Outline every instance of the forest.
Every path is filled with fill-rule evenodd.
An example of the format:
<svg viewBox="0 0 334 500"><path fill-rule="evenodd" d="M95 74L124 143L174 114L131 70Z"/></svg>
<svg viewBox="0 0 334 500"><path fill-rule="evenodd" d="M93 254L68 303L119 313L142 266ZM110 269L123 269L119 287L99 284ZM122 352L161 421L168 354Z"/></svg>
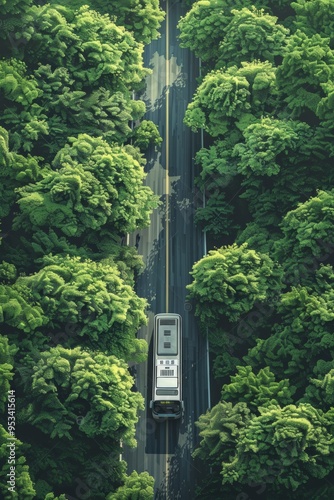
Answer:
<svg viewBox="0 0 334 500"><path fill-rule="evenodd" d="M122 244L125 234L146 227L152 211L158 204L158 197L144 183L145 150L162 141L155 124L144 119L145 103L133 95L145 85L144 79L151 70L143 66L143 47L159 36L159 28L165 16L157 0L66 1L2 0L0 10L0 307L0 383L1 387L0 494L1 499L31 499L58 500L86 498L114 500L140 494L143 500L153 498L154 479L147 472L126 474L126 463L120 457L122 443L135 447L135 425L145 400L133 389L134 380L128 369L130 363L146 360L148 348L146 341L136 338L137 330L147 322L145 299L138 297L134 289L135 279L143 264L136 249ZM11 474L8 446L15 435L15 488L9 489Z"/></svg>
<svg viewBox="0 0 334 500"><path fill-rule="evenodd" d="M200 173L196 181L206 200L205 206L197 209L196 220L207 236L209 253L193 265L188 292L204 335L208 335L218 390L212 408L197 421L200 441L193 454L195 460L206 463L211 470L198 487L197 497L201 499L223 498L228 500L267 499L328 499L334 497L334 269L334 183L333 172L334 136L334 4L332 0L202 0L189 3L189 11L179 21L181 47L189 48L201 61L201 74L196 92L186 111L184 121L194 132L204 129L204 145L195 157Z"/></svg>

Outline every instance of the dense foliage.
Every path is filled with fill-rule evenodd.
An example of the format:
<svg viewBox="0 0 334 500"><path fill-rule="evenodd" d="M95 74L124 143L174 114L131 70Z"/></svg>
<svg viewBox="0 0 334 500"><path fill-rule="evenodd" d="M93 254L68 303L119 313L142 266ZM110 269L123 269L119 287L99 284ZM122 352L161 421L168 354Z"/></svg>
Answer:
<svg viewBox="0 0 334 500"><path fill-rule="evenodd" d="M334 401L333 378L334 362L332 290L334 280L333 233L333 109L334 53L333 34L334 14L333 1L317 0L233 2L220 0L201 0L190 3L189 11L179 22L181 44L191 49L201 60L202 73L197 90L185 114L185 123L195 131L204 129L204 145L195 158L201 172L196 182L207 198L205 207L198 209L195 219L207 232L210 251L193 268L189 296L194 300L195 312L211 344L214 372L223 384L221 395L215 398L215 406L199 418L200 442L193 455L207 462L213 473L198 484L198 498L249 499L258 495L269 500L285 498L293 500L329 498L333 496L334 458Z"/></svg>
<svg viewBox="0 0 334 500"><path fill-rule="evenodd" d="M146 360L148 347L146 341L136 337L138 329L146 323L146 301L135 294L134 277L143 265L136 249L122 244L125 234L148 226L151 214L159 200L144 183L145 151L149 145L158 146L162 140L153 122L142 119L146 111L145 103L134 98L136 91L144 86L144 78L152 71L144 67L143 56L144 45L159 36L159 27L165 15L157 0L101 1L67 1L1 0L0 87L0 329L1 445L0 484L1 498L60 500L79 498L105 499L110 495L123 495L122 491L142 491L145 499L153 497L153 478L148 475L126 476L126 463L119 459L121 441L135 447L135 425L144 400L136 389L127 364ZM7 398L9 389L16 392L16 490L8 491L8 465Z"/></svg>

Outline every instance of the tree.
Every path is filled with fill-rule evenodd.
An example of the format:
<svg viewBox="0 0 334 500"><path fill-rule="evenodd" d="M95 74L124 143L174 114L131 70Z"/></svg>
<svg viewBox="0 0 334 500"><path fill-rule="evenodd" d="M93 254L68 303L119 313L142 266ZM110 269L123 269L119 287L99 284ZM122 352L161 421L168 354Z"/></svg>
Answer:
<svg viewBox="0 0 334 500"><path fill-rule="evenodd" d="M289 281L306 284L313 280L313 274L323 260L330 262L334 261L331 257L333 252L333 220L334 194L333 190L327 191L319 191L316 195L305 202L299 204L296 209L292 210L286 214L281 223L281 227L283 234L283 238L277 241L275 245L275 257L281 262L286 274L286 280Z"/></svg>
<svg viewBox="0 0 334 500"><path fill-rule="evenodd" d="M148 45L152 39L156 39L160 36L159 29L162 22L165 16L165 12L159 8L159 0L127 0L120 2L116 0L110 0L107 5L103 0L90 0L90 7L101 14L107 14L115 16L117 25L125 26L128 31L133 33L136 40ZM71 4L71 8L74 10L85 4L85 0L74 0ZM51 4L68 6L67 0L51 0Z"/></svg>
<svg viewBox="0 0 334 500"><path fill-rule="evenodd" d="M294 21L294 25L299 29L309 35L314 35L319 34L324 38L331 37L331 48L333 48L333 39L332 41L334 26L334 8L333 3L329 0L297 0L290 3L292 7L295 10L296 14Z"/></svg>
<svg viewBox="0 0 334 500"><path fill-rule="evenodd" d="M249 222L243 230L239 232L235 241L240 247L243 243L247 243L249 247L261 253L266 253L270 255L272 254L272 247L274 243L281 235L276 235L271 230L269 233L268 229L262 226L255 222Z"/></svg>
<svg viewBox="0 0 334 500"><path fill-rule="evenodd" d="M115 493L111 493L108 495L106 500L152 500L154 496L154 478L147 473L149 472L143 472L139 474L134 470L130 475L131 476L126 476L124 485L118 488L118 489Z"/></svg>
<svg viewBox="0 0 334 500"><path fill-rule="evenodd" d="M40 353L39 359L35 360L32 366L30 376L24 375L22 383L29 396L23 398L20 414L20 421L34 426L52 438L60 438L64 437L70 440L77 438L82 434L90 438L112 438L116 441L122 440L133 447L136 443L134 436L135 431L134 424L138 421L137 413L139 409L143 409L143 399L140 393L131 391L133 380L128 371L126 364L114 356L108 356L103 353L84 351L79 347L70 350L59 346ZM78 428L77 416L84 415Z"/></svg>
<svg viewBox="0 0 334 500"><path fill-rule="evenodd" d="M253 6L249 8L245 7L239 10L233 9L231 12L232 18L229 24L225 27L224 33L218 45L217 62L216 67L222 68L226 66L237 65L244 61L249 61L257 60L268 61L274 64L278 57L282 55L283 48L289 31L281 25L277 24L277 18L266 13L261 9L257 9Z"/></svg>
<svg viewBox="0 0 334 500"><path fill-rule="evenodd" d="M35 73L39 86L43 91L42 97L37 99L37 103L47 115L49 127L48 142L42 146L47 152L47 157L52 154L56 154L60 148L64 146L68 137L78 134L83 130L92 136L101 137L110 143L115 142L120 144L126 141L131 132L129 123L132 119L133 107L129 93L116 91L112 92L102 87L90 92L75 90L75 81L65 68L57 68L52 72L50 65L39 66Z"/></svg>
<svg viewBox="0 0 334 500"><path fill-rule="evenodd" d="M13 357L17 350L16 346L8 344L8 338L4 336L0 335L0 389L1 387L0 396L0 409L3 414L8 402L8 392L10 389L10 381L14 378L13 367Z"/></svg>
<svg viewBox="0 0 334 500"><path fill-rule="evenodd" d="M270 335L263 339L258 339L255 347L252 347L244 358L246 363L256 367L269 366L271 371L279 378L289 377L291 384L305 391L305 381L313 375L313 368L319 360L330 361L334 346L331 332L334 315L332 300L333 269L329 266L324 266L314 273L313 283L315 283L312 288L308 287L295 286L281 296L275 307L276 313L275 321L272 325Z"/></svg>
<svg viewBox="0 0 334 500"><path fill-rule="evenodd" d="M277 84L280 90L282 97L291 111L292 118L297 118L302 115L305 111L311 111L308 117L310 124L317 123L315 116L318 104L325 95L322 88L322 85L333 79L334 65L334 54L330 47L328 38L322 38L320 34L309 36L298 29L290 38L284 51L283 60L277 71Z"/></svg>
<svg viewBox="0 0 334 500"><path fill-rule="evenodd" d="M100 138L94 138L84 133L68 139L70 143L60 150L53 161L54 170L50 170L41 181L25 186L19 190L20 198L18 202L21 211L15 218L14 229L22 228L32 230L49 227L58 231L69 237L79 237L87 230L97 231L108 223L115 232L124 233L148 225L151 209L157 206L157 198L149 187L142 185L145 174L140 164L121 147L112 147Z"/></svg>
<svg viewBox="0 0 334 500"><path fill-rule="evenodd" d="M68 137L83 132L102 137L111 142L124 143L131 134L129 122L142 116L145 110L145 104L132 103L132 90L139 87L144 77L151 71L143 67L143 45L135 41L132 34L126 31L124 27L115 25L107 14L102 15L84 6L74 13L67 7L56 7L48 4L44 6L33 6L23 17L21 24L15 31L15 37L23 41L13 55L17 57L0 62L0 89L3 88L5 99L0 107L4 123L12 134L11 139L16 151L22 152L27 151L44 156L49 162L60 148L64 146Z"/></svg>
<svg viewBox="0 0 334 500"><path fill-rule="evenodd" d="M280 290L280 284L281 272L267 255L258 253L250 249L244 244L239 247L233 243L233 245L209 251L208 255L194 264L192 272L193 282L187 286L189 297L195 299L196 305L195 313L203 325L216 325L224 317L236 322L246 312L250 311L256 301L263 301Z"/></svg>
<svg viewBox="0 0 334 500"><path fill-rule="evenodd" d="M267 408L259 407L259 415L250 419L246 426L240 433L235 455L222 462L222 484L236 482L244 484L251 482L259 484L272 484L277 487L289 489L293 491L312 478L324 478L333 469L334 455L334 439L330 432L330 421L327 415L308 404L289 405L282 408L274 405Z"/></svg>
<svg viewBox="0 0 334 500"><path fill-rule="evenodd" d="M308 403L321 409L328 412L333 405L334 383L334 363L331 361L318 360L313 372L317 376L309 379L309 384L306 389L304 396L298 401L301 403Z"/></svg>
<svg viewBox="0 0 334 500"><path fill-rule="evenodd" d="M2 202L0 208L0 218L5 218L10 214L14 204L17 199L16 189L25 185L30 182L38 181L42 178L43 168L39 163L39 158L30 155L24 156L11 151L9 147L9 135L6 129L0 126L0 194Z"/></svg>
<svg viewBox="0 0 334 500"><path fill-rule="evenodd" d="M27 333L32 332L46 323L46 319L40 306L36 301L28 287L21 282L13 285L0 285L0 324L6 324L6 325Z"/></svg>
<svg viewBox="0 0 334 500"><path fill-rule="evenodd" d="M237 165L237 171L249 177L252 173L269 176L278 174L281 168L299 162L307 161L311 155L310 143L312 136L311 127L303 122L288 120L280 120L269 117L265 117L248 126L243 132L244 142L234 146L233 155L238 158Z"/></svg>
<svg viewBox="0 0 334 500"><path fill-rule="evenodd" d="M184 122L196 132L201 127L212 136L224 135L230 130L236 127L242 130L264 114L272 112L276 105L277 97L275 70L270 62L257 62L247 63L243 62L241 69L234 66L230 67L226 70L219 70L208 73L198 87L192 102L187 107Z"/></svg>
<svg viewBox="0 0 334 500"><path fill-rule="evenodd" d="M201 189L209 192L210 193L220 188L225 188L230 185L237 173L236 168L236 160L232 155L233 147L243 138L239 131L235 130L229 134L222 140L217 140L207 148L202 148L196 153L195 160L196 164L200 166L200 173L196 180L196 184L200 186Z"/></svg>
<svg viewBox="0 0 334 500"><path fill-rule="evenodd" d="M134 129L133 134L134 142L134 146L138 147L140 150L145 151L148 147L151 144L159 146L163 140L160 135L157 127L152 121L148 120L142 120L140 124Z"/></svg>
<svg viewBox="0 0 334 500"><path fill-rule="evenodd" d="M23 20L22 28L15 36L25 38L28 42L22 47L29 69L36 70L39 64L49 64L54 71L57 67L66 67L76 82L77 90L96 89L102 86L108 89L122 90L140 82L149 72L143 68L142 52L144 46L135 40L132 34L122 26L118 26L113 22L108 14L102 15L85 5L81 6L74 14L68 6L61 8L47 4L43 6L32 6Z"/></svg>
<svg viewBox="0 0 334 500"><path fill-rule="evenodd" d="M234 406L229 402L222 401L200 416L196 424L199 429L199 435L201 439L199 446L193 453L193 457L198 457L203 460L208 461L208 465L214 467L221 467L221 463L224 457L228 457L233 454L242 429L246 427L251 417L250 411L246 404L242 402L238 403Z"/></svg>
<svg viewBox="0 0 334 500"><path fill-rule="evenodd" d="M203 61L208 62L211 66L218 57L219 53L219 43L223 40L227 26L232 18L231 10L234 8L251 6L251 2L239 0L230 1L222 0L201 0L194 3L185 16L181 17L178 26L181 33L179 38L181 47L189 48Z"/></svg>
<svg viewBox="0 0 334 500"><path fill-rule="evenodd" d="M141 352L143 348L142 343L135 336L140 326L147 323L145 313L146 301L138 297L130 286L124 283L116 266L113 262L104 262L100 263L73 257L49 256L44 258L44 266L39 272L29 276L17 278L16 286L29 291L31 297L42 309L47 322L45 333L51 335L53 331L62 331L65 325L71 325L66 340L66 347L74 347L79 344L102 350L128 360L132 358L136 351Z"/></svg>
<svg viewBox="0 0 334 500"><path fill-rule="evenodd" d="M208 232L213 234L216 236L229 235L240 227L237 224L233 222L234 207L228 201L224 192L220 193L217 189L208 199L205 206L197 208L195 216L195 222Z"/></svg>
<svg viewBox="0 0 334 500"><path fill-rule="evenodd" d="M3 284L13 284L15 281L17 277L17 271L15 265L12 264L4 261L0 264L0 283Z"/></svg>
<svg viewBox="0 0 334 500"><path fill-rule="evenodd" d="M268 367L261 369L255 374L251 366L237 366L237 371L236 375L232 376L229 384L223 384L221 399L225 401L230 401L234 404L238 402L245 402L252 412L256 413L259 406L267 406L273 404L277 404L281 406L292 403L292 399L293 389L289 387L289 382L287 378L276 383L275 377Z"/></svg>
<svg viewBox="0 0 334 500"><path fill-rule="evenodd" d="M36 493L30 476L29 467L26 463L26 459L23 453L23 449L27 447L16 437L14 441L10 434L9 434L0 423L0 489L1 497L5 500L22 500L20 499L30 500L34 499ZM13 480L13 485L7 482L11 480L10 474L13 469L9 469L14 466L14 474L12 474ZM14 463L10 461L14 459ZM9 488L14 488L10 490Z"/></svg>
<svg viewBox="0 0 334 500"><path fill-rule="evenodd" d="M262 228L268 228L274 239L282 240L279 227L282 223L282 219L304 199L315 195L317 186L325 190L332 188L334 177L329 167L330 161L326 152L321 150L320 141L320 130L314 130L307 146L301 144L300 155L296 154L292 149L290 156L282 153L277 156L276 172L279 165L281 171L270 177L266 175L261 176L251 172L248 165L247 170L248 175L241 181L242 189L239 197L247 202L247 209L256 224ZM261 171L261 164L257 162L261 156L254 161L247 153L249 163ZM242 155L248 148L241 146L239 151ZM255 154L256 147L252 137L252 148ZM298 138L294 145L300 144Z"/></svg>

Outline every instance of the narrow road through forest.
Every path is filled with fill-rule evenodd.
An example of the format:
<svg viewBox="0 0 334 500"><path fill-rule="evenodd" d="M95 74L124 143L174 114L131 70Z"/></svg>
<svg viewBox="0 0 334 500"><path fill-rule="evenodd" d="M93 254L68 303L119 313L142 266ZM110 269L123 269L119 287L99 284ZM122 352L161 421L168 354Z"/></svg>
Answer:
<svg viewBox="0 0 334 500"><path fill-rule="evenodd" d="M179 18L186 13L186 7L177 0L161 1L161 6L166 12L166 18L161 28L161 38L151 43L145 50L145 65L154 71L147 79L146 91L139 97L145 101L147 108L146 118L156 123L164 141L159 150L149 154L146 170L148 174L146 182L161 198L162 204L152 215L150 228L140 232L138 251L143 255L145 268L138 278L137 293L148 300L149 325L139 332L138 336L147 340L150 346L148 361L136 366L137 372L136 386L145 398L145 411L141 412L136 434L138 445L136 449L125 448L123 456L128 463L128 473L147 471L155 478L155 500L192 500L196 496L194 492L196 480L202 473L194 463L191 454L198 442L198 431L194 424L200 414L205 412L209 403L207 373L206 341L199 332L194 317L192 305L186 298L186 286L191 280L189 273L193 264L203 256L204 248L203 234L194 224L195 205L201 203L194 188L195 167L193 158L200 145L200 134L194 134L183 123L184 114L196 88L196 79L199 73L199 62L188 50L179 48L177 25ZM152 382L152 336L154 315L166 311L181 314L183 321L183 395L185 411L181 421L158 423L153 420L149 407ZM136 244L136 235L131 235L130 244Z"/></svg>

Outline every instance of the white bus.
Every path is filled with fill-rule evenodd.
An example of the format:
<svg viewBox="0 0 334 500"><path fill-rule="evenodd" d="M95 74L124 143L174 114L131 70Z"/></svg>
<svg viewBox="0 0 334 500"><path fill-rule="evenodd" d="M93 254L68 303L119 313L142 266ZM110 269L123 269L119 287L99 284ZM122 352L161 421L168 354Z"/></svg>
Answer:
<svg viewBox="0 0 334 500"><path fill-rule="evenodd" d="M180 315L172 313L160 313L155 316L154 321L153 344L153 371L152 398L150 405L154 419L158 420L167 419L176 419L180 418L183 410L182 391L182 320Z"/></svg>

